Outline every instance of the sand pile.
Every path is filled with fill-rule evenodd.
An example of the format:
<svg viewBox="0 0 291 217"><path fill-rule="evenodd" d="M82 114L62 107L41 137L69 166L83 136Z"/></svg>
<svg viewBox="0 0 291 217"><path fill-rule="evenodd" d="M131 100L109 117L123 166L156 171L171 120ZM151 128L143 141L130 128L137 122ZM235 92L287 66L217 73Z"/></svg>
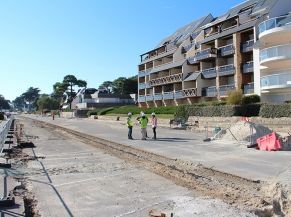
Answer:
<svg viewBox="0 0 291 217"><path fill-rule="evenodd" d="M225 134L222 135L221 139L226 140L236 141L251 142L252 144L256 143L257 138L261 137L268 134L272 132L269 128L262 126L264 125L257 124L250 122L246 122L240 121L230 127L231 128L226 129Z"/></svg>

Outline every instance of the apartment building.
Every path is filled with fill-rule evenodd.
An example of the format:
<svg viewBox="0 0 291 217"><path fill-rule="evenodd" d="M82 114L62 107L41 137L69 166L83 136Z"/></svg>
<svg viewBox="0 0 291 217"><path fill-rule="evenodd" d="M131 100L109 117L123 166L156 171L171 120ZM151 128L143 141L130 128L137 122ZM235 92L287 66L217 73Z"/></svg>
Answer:
<svg viewBox="0 0 291 217"><path fill-rule="evenodd" d="M268 19L259 24L258 29L258 41L254 49L254 53L256 53L255 62L257 66L255 72L257 80L255 88L255 92L261 95L262 100L266 102L280 103L285 102L291 102L291 14L289 14Z"/></svg>
<svg viewBox="0 0 291 217"><path fill-rule="evenodd" d="M269 42L260 43L267 38L258 33L260 28L267 19L287 13L291 10L291 3L287 0L249 0L238 5L232 8L226 13L214 19L211 14L196 21L178 30L171 36L163 40L156 48L141 55L141 62L138 67L139 93L138 102L141 107L165 106L172 105L189 104L203 100L207 100L220 99L226 97L228 92L232 90L242 90L244 94L252 94L255 92L260 95L265 92L261 88L264 80L270 71L268 68L260 74L261 66L266 61L258 56L265 56L266 51L263 46L270 46ZM288 67L289 62L281 73ZM257 64L254 68L254 60ZM289 30L285 30L287 35ZM254 42L256 45L254 49ZM258 58L254 57L256 54Z"/></svg>

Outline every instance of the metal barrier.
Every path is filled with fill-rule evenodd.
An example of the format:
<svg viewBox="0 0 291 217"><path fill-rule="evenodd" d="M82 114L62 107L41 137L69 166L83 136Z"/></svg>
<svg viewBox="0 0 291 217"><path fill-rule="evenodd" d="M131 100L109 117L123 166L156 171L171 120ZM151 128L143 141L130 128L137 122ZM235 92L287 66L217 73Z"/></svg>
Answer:
<svg viewBox="0 0 291 217"><path fill-rule="evenodd" d="M0 141L1 155L2 153L2 152L4 145L5 140L9 130L12 122L14 118L10 118L7 122L1 125L0 126Z"/></svg>

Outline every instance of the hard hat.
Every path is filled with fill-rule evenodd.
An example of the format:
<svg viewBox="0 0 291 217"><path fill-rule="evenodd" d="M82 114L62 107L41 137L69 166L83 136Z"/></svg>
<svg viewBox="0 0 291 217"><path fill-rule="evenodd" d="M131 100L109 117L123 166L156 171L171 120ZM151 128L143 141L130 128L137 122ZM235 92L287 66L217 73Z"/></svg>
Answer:
<svg viewBox="0 0 291 217"><path fill-rule="evenodd" d="M145 115L145 113L141 112L141 116L144 117Z"/></svg>
<svg viewBox="0 0 291 217"><path fill-rule="evenodd" d="M130 112L129 111L128 116L131 116L133 114Z"/></svg>
<svg viewBox="0 0 291 217"><path fill-rule="evenodd" d="M151 115L151 116L155 116L155 115L154 111Z"/></svg>

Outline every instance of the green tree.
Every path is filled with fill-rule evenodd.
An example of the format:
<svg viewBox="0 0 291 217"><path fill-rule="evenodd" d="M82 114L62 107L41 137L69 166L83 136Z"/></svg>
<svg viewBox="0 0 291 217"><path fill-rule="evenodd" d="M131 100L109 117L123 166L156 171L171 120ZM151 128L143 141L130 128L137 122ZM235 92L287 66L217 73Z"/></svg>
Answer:
<svg viewBox="0 0 291 217"><path fill-rule="evenodd" d="M38 110L42 110L40 111L47 110L54 110L59 109L59 107L60 105L58 100L51 97L47 95L44 95L40 97L37 101Z"/></svg>
<svg viewBox="0 0 291 217"><path fill-rule="evenodd" d="M119 94L124 95L128 94L137 93L137 88L138 84L137 80L137 76L132 77L128 78L124 77L120 77L116 79L112 82L112 90L114 94Z"/></svg>
<svg viewBox="0 0 291 217"><path fill-rule="evenodd" d="M29 106L29 110L31 110L31 106L36 107L36 102L39 96L39 92L40 92L39 88L37 88L29 87L27 91L22 94L22 96L25 102L27 102Z"/></svg>
<svg viewBox="0 0 291 217"><path fill-rule="evenodd" d="M15 108L18 108L16 109L22 110L25 105L25 101L23 97L24 96L18 96L20 97L16 97L14 101L12 101L13 104Z"/></svg>
<svg viewBox="0 0 291 217"><path fill-rule="evenodd" d="M0 110L5 110L10 109L9 100L6 100L0 93Z"/></svg>

